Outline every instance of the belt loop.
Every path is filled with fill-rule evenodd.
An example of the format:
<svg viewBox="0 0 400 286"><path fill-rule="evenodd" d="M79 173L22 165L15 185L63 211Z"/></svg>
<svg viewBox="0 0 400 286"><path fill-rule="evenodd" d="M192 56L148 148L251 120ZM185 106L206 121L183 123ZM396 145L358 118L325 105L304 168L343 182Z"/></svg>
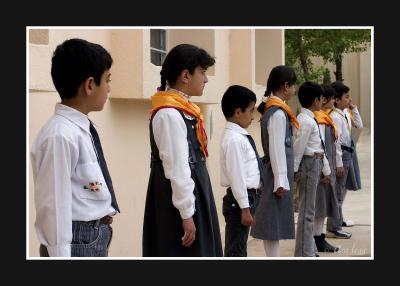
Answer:
<svg viewBox="0 0 400 286"><path fill-rule="evenodd" d="M98 221L97 219L94 225L94 229L99 229L100 219Z"/></svg>

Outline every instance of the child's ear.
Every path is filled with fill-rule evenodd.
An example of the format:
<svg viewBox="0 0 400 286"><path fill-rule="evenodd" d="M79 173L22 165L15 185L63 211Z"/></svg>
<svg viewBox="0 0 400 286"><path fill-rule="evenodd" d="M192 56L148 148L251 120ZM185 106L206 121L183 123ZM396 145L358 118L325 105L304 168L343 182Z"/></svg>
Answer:
<svg viewBox="0 0 400 286"><path fill-rule="evenodd" d="M188 83L190 78L190 74L189 70L186 69L182 71L180 75L180 77L179 75L181 81L186 84Z"/></svg>
<svg viewBox="0 0 400 286"><path fill-rule="evenodd" d="M86 79L83 84L84 86L85 93L88 95L92 95L91 94L94 88L94 83L95 85L94 78L92 77L90 77Z"/></svg>
<svg viewBox="0 0 400 286"><path fill-rule="evenodd" d="M290 88L290 86L288 82L286 82L285 81L284 86L286 93Z"/></svg>

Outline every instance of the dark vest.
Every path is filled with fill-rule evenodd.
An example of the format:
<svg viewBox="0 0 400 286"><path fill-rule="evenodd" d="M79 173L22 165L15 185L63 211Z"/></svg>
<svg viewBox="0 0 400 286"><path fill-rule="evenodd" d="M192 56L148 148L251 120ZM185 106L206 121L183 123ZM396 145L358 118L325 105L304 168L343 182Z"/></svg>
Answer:
<svg viewBox="0 0 400 286"><path fill-rule="evenodd" d="M181 240L183 234L182 219L178 210L173 206L172 199L172 190L170 180L165 178L162 162L159 156L159 151L154 139L152 124L152 117L150 124L151 164L151 169L146 200L143 231L143 256L162 256L177 257L204 256L208 257L217 256L222 256L222 247L218 219L210 180L206 165L206 160L201 150L201 146L198 141L196 135L196 120L191 120L185 117L183 112L179 111L187 127L187 138L189 149L189 155L188 160L191 171L191 176L195 184L194 192L195 198L195 211L193 218L196 228L196 238L194 243L189 247L182 247Z"/></svg>
<svg viewBox="0 0 400 286"><path fill-rule="evenodd" d="M286 118L285 143L284 141L287 167L287 175L290 187L290 191L286 193L282 199L277 199L273 192L274 186L274 176L271 163L269 149L269 135L267 127L271 116L280 108L273 106L264 113L261 122L261 128L262 146L264 151L262 176L263 180L263 185L261 193L261 198L255 213L255 222L250 233L254 238L266 240L295 239L295 233L293 202L294 158L293 154L292 127L286 112L284 112Z"/></svg>

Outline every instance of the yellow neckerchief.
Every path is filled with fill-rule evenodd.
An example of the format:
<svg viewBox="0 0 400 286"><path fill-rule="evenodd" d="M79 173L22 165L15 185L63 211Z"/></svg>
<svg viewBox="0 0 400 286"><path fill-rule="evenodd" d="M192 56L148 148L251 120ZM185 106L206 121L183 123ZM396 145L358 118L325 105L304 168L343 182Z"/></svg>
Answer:
<svg viewBox="0 0 400 286"><path fill-rule="evenodd" d="M351 131L350 130L350 125L351 123L346 120L346 117L342 114L345 114L344 110L342 111L338 109L335 107L332 109L335 111L341 116L342 120L345 124L347 128L349 136L350 136L351 132L350 134Z"/></svg>
<svg viewBox="0 0 400 286"><path fill-rule="evenodd" d="M207 135L204 128L203 121L203 116L199 107L195 104L186 100L180 95L175 91L170 90L166 91L159 91L151 97L152 104L152 108L150 112L153 115L159 110L163 108L174 108L183 111L197 119L196 128L196 135L205 156L208 157L207 142Z"/></svg>
<svg viewBox="0 0 400 286"><path fill-rule="evenodd" d="M286 104L283 100L269 97L268 98L265 105L265 111L267 111L269 107L276 106L281 107L288 115L291 122L298 130L299 128L299 122L295 116L294 115L289 105Z"/></svg>
<svg viewBox="0 0 400 286"><path fill-rule="evenodd" d="M335 125L333 120L329 114L328 110L327 112L326 112L322 110L318 111L314 111L314 114L318 124L322 124L330 126L334 129L334 133L336 141L338 138L338 131L336 126Z"/></svg>

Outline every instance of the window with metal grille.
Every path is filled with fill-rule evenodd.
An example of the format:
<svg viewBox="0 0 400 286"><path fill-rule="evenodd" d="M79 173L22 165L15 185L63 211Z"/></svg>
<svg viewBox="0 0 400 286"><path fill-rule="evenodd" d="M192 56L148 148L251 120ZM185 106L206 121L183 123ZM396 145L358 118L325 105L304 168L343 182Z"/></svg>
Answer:
<svg viewBox="0 0 400 286"><path fill-rule="evenodd" d="M158 29L151 29L150 32L150 45L151 59L151 63L152 63L157 66L161 66L163 62L166 55L166 30Z"/></svg>

